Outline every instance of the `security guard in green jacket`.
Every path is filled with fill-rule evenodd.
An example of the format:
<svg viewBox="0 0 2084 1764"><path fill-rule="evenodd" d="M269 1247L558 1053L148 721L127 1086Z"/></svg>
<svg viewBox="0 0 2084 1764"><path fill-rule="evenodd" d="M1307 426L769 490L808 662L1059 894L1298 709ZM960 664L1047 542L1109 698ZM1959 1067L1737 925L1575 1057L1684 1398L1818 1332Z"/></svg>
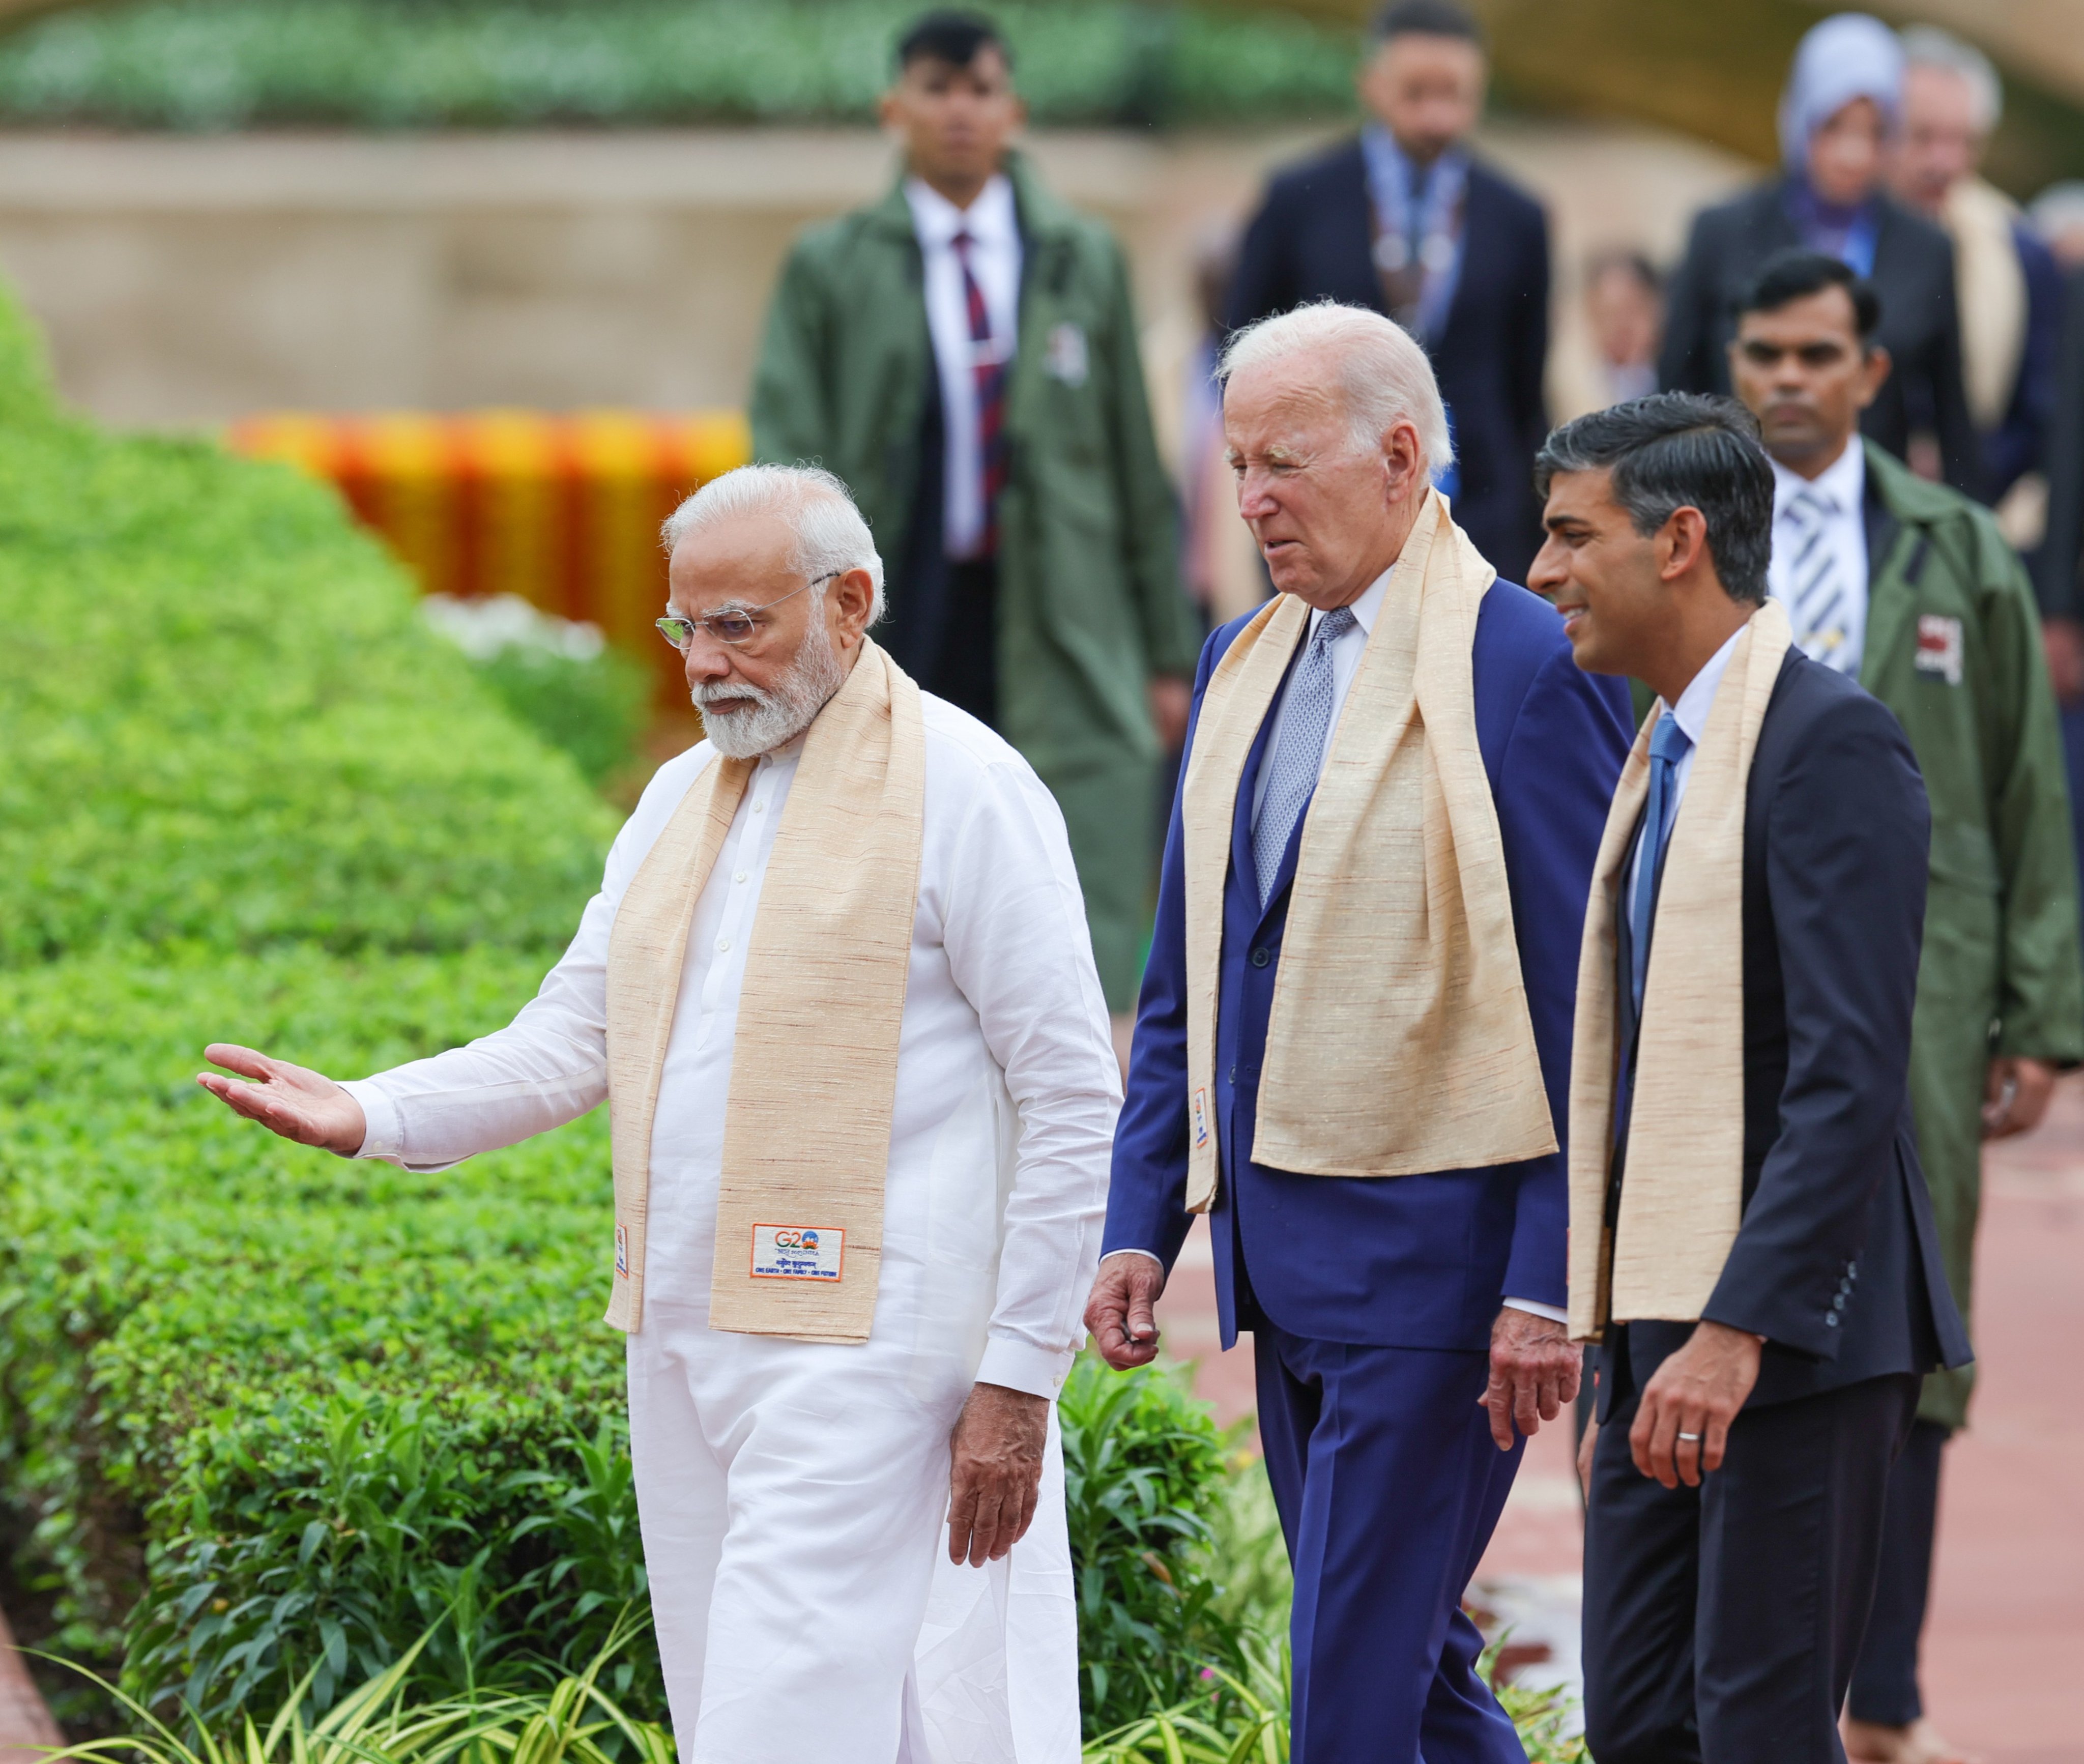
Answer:
<svg viewBox="0 0 2084 1764"><path fill-rule="evenodd" d="M1057 203L1007 142L1023 120L1004 45L988 22L968 14L933 14L904 36L883 118L905 143L905 176L883 201L806 232L789 257L772 307L752 400L754 453L764 461L817 460L845 480L869 521L888 569L890 613L876 635L922 685L1000 730L1034 765L1065 812L1103 988L1120 1026L1133 1004L1149 914L1160 755L1182 739L1200 630L1179 582L1175 505L1152 435L1125 263L1106 228Z"/></svg>
<svg viewBox="0 0 2084 1764"><path fill-rule="evenodd" d="M1986 511L1953 490L1925 481L1858 433L1858 417L1890 370L1887 352L1872 343L1879 306L1873 288L1836 257L1790 251L1765 265L1743 300L1730 353L1733 386L1756 417L1776 468L1776 507L1770 591L1785 603L1798 644L1814 658L1856 676L1903 723L1923 773L1933 813L1929 892L1912 1049L1911 1092L1918 1138L1953 1290L1966 1315L1979 1199L1980 1141L2030 1129L2040 1117L2057 1070L2084 1059L2084 968L2063 752L2029 579ZM1845 1741L1853 1759L1949 1755L1924 1721L1915 1669L1929 1578L1942 1448L1965 1418L1973 1368L1929 1378L1916 1425L1893 1474L1878 1599L1849 1698Z"/></svg>

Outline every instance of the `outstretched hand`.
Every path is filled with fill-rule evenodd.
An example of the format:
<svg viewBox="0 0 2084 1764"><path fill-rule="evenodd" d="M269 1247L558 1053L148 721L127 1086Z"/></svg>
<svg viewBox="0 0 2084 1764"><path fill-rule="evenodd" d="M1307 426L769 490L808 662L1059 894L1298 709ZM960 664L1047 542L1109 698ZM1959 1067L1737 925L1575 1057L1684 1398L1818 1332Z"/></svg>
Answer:
<svg viewBox="0 0 2084 1764"><path fill-rule="evenodd" d="M324 1075L235 1044L212 1044L205 1049L206 1059L251 1081L242 1082L212 1072L197 1074L197 1083L240 1114L296 1143L351 1156L360 1150L366 1134L366 1117L359 1104L345 1089Z"/></svg>

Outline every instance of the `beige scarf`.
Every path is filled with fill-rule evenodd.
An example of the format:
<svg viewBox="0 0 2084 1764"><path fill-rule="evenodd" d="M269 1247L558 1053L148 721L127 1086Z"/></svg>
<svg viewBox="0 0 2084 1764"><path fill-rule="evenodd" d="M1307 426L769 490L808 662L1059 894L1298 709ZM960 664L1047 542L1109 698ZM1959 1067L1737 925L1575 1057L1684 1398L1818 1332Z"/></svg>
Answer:
<svg viewBox="0 0 2084 1764"><path fill-rule="evenodd" d="M2002 193L1981 179L1962 178L1949 189L1942 222L1955 242L1963 383L1974 422L1979 430L1993 430L2002 421L2010 404L2024 347L2027 317L2027 292L2012 231L2019 211Z"/></svg>
<svg viewBox="0 0 2084 1764"><path fill-rule="evenodd" d="M851 1344L869 1338L877 1292L890 1133L921 858L924 794L924 740L919 689L872 641L866 640L846 682L812 722L776 836L752 931L740 996L726 1109L709 1324L716 1329ZM607 976L607 1033L616 1208L616 1274L607 1321L627 1331L641 1326L652 1126L692 918L753 770L752 761L718 758L692 786L633 880L613 922Z"/></svg>
<svg viewBox="0 0 2084 1764"><path fill-rule="evenodd" d="M1605 1223L1620 1041L1616 917L1630 842L1648 797L1648 747L1663 702L1645 720L1620 776L1603 837L1584 923L1577 996L1569 1113L1569 1292L1572 1337L1596 1341L1610 1320L1697 1320L1720 1275L1741 1221L1744 1127L1743 944L1743 836L1749 774L1763 719L1791 638L1781 604L1768 600L1755 613L1739 639L1710 710L1667 846L1646 976L1618 1229L1609 1234Z"/></svg>
<svg viewBox="0 0 2084 1764"><path fill-rule="evenodd" d="M1389 1177L1513 1163L1557 1149L1518 958L1501 835L1476 735L1471 654L1478 609L1496 575L1452 521L1447 500L1430 493L1399 561L1329 747L1304 826L1272 1007L1256 1128L1255 1158L1283 1170L1331 1176ZM1309 621L1305 603L1284 594L1269 604L1232 642L1205 692L1184 796L1190 1134L1188 1206L1197 1211L1214 1205L1218 1164L1211 1089L1225 884L1243 767Z"/></svg>

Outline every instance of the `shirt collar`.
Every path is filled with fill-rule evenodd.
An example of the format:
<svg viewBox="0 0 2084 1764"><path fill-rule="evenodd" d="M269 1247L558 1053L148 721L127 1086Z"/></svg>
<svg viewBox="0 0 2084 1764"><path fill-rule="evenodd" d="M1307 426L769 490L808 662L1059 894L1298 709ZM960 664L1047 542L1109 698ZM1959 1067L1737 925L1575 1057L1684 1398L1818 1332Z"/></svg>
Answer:
<svg viewBox="0 0 2084 1764"><path fill-rule="evenodd" d="M1003 172L993 174L967 210L959 208L917 176L907 176L903 187L921 244L928 248L946 248L959 231L967 231L978 244L988 248L1013 243L1018 237L1017 211L1011 183Z"/></svg>
<svg viewBox="0 0 2084 1764"><path fill-rule="evenodd" d="M1395 201L1402 201L1411 190L1414 166L1388 129L1376 122L1369 122L1362 130L1362 152L1371 176L1389 184ZM1430 167L1427 184L1428 191L1443 186L1438 181L1443 178L1456 184L1466 175L1468 163L1468 151L1458 142L1444 150Z"/></svg>
<svg viewBox="0 0 2084 1764"><path fill-rule="evenodd" d="M1699 746L1718 690L1746 624L1730 635L1690 681L1671 710L1671 715L1692 744Z"/></svg>
<svg viewBox="0 0 2084 1764"><path fill-rule="evenodd" d="M1865 474L1864 447L1857 431L1849 440L1838 459L1814 480L1807 479L1775 460L1772 462L1774 476L1776 518L1784 512L1794 497L1804 490L1813 490L1840 515L1859 507L1863 501Z"/></svg>
<svg viewBox="0 0 2084 1764"><path fill-rule="evenodd" d="M1352 612L1359 627L1364 641L1370 637L1387 593L1387 587L1396 566L1393 564L1383 572L1347 608ZM1313 637L1326 613L1323 610L1311 609L1307 634Z"/></svg>

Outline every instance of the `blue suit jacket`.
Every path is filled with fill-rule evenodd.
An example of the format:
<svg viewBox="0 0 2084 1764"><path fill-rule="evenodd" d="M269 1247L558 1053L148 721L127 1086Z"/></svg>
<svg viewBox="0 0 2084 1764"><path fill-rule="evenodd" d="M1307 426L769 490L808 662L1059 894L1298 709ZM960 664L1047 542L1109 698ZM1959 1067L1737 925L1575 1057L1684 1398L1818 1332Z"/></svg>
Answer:
<svg viewBox="0 0 2084 1764"><path fill-rule="evenodd" d="M1484 1349L1501 1301L1507 1295L1561 1306L1565 1297L1566 1175L1561 1153L1508 1166L1390 1178L1340 1178L1290 1173L1252 1161L1257 1087L1302 822L1299 819L1266 909L1260 910L1249 842L1250 808L1273 718L1270 712L1250 750L1239 791L1226 897L1214 1078L1222 1178L1211 1219L1223 1346L1262 1319L1298 1335L1369 1346ZM1484 597L1472 653L1477 738L1497 812L1532 1027L1559 1140L1565 1121L1582 916L1609 803L1630 738L1631 710L1624 684L1578 671L1554 611L1525 589L1501 581ZM1104 1250L1143 1249L1171 1267L1191 1223L1184 1206L1188 1147L1183 830L1175 797L1124 1109L1117 1127ZM1209 676L1246 619L1215 631L1203 650L1194 685L1195 723Z"/></svg>

